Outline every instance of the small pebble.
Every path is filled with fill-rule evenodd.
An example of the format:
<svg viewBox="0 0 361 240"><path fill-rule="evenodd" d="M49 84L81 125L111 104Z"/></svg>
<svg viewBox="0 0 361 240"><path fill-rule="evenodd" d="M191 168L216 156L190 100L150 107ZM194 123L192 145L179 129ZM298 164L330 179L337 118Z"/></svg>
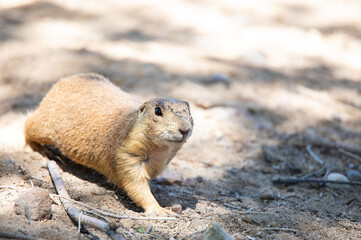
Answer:
<svg viewBox="0 0 361 240"><path fill-rule="evenodd" d="M212 207L217 207L219 205L217 203L211 202L210 205Z"/></svg>
<svg viewBox="0 0 361 240"><path fill-rule="evenodd" d="M260 199L263 200L274 200L275 198L273 191L268 187L264 188L260 191L259 196Z"/></svg>
<svg viewBox="0 0 361 240"><path fill-rule="evenodd" d="M209 226L207 230L204 234L200 239L203 240L232 240L232 238L218 223L214 222L212 222L210 226Z"/></svg>
<svg viewBox="0 0 361 240"><path fill-rule="evenodd" d="M347 181L347 182L349 181L347 177L339 173L331 173L327 176L327 180L334 181Z"/></svg>
<svg viewBox="0 0 361 240"><path fill-rule="evenodd" d="M347 178L352 181L361 181L361 173L359 171L355 170L348 170L346 173Z"/></svg>
<svg viewBox="0 0 361 240"><path fill-rule="evenodd" d="M171 206L171 210L176 213L179 214L183 213L182 212L182 206L179 204L174 204Z"/></svg>
<svg viewBox="0 0 361 240"><path fill-rule="evenodd" d="M15 202L15 213L19 215L25 215L29 219L37 221L51 218L51 202L48 190L36 187L34 187L25 192L21 194Z"/></svg>
<svg viewBox="0 0 361 240"><path fill-rule="evenodd" d="M339 173L331 173L327 176L327 180L334 181L338 181L347 182L349 181L347 177ZM334 188L348 188L349 186L338 184L329 183L326 185Z"/></svg>

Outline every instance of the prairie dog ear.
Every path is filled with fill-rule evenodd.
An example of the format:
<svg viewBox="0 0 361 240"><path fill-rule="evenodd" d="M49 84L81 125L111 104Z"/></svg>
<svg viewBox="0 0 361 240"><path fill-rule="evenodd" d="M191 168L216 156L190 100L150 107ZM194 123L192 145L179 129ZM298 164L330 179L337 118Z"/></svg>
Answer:
<svg viewBox="0 0 361 240"><path fill-rule="evenodd" d="M143 103L139 108L138 113L138 117L142 116L145 111L146 105L146 103Z"/></svg>

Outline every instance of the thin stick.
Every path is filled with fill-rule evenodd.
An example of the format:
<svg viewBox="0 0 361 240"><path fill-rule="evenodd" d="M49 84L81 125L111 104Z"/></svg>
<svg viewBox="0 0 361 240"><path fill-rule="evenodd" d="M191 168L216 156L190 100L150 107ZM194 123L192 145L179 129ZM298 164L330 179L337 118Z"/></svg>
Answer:
<svg viewBox="0 0 361 240"><path fill-rule="evenodd" d="M34 185L31 179L31 177L27 170L23 167L20 165L16 164L16 163L12 157L12 155L10 154L7 155L10 157L10 161L11 161L14 167L16 167L21 170L21 174L23 174L26 179L28 179L31 185L31 187L34 187Z"/></svg>
<svg viewBox="0 0 361 240"><path fill-rule="evenodd" d="M34 237L22 234L9 232L5 231L0 231L0 237L3 238L19 239L28 240L32 240L36 238Z"/></svg>
<svg viewBox="0 0 361 240"><path fill-rule="evenodd" d="M99 230L108 234L111 239L122 240L124 239L120 234L116 233L115 229L112 229L109 224L96 218L88 216L82 216L83 225L95 228ZM51 177L53 181L55 187L59 195L71 199L65 187L65 185L59 171L59 168L55 161L48 161L48 169ZM73 205L69 200L62 198L61 197L61 201L64 207L68 214L74 221L78 222L80 213Z"/></svg>
<svg viewBox="0 0 361 240"><path fill-rule="evenodd" d="M78 224L78 232L80 235L81 225L81 217L83 213L83 211L81 211L79 215Z"/></svg>
<svg viewBox="0 0 361 240"><path fill-rule="evenodd" d="M318 138L314 138L309 136L305 136L305 141L315 146L320 146L330 148L343 149L349 152L355 153L357 154L361 154L361 148L359 147L351 146L344 144L342 144L328 140L329 139Z"/></svg>
<svg viewBox="0 0 361 240"><path fill-rule="evenodd" d="M322 168L316 171L305 174L300 175L296 175L297 177L305 179L313 176L316 176L322 173L326 170L326 167L322 167Z"/></svg>
<svg viewBox="0 0 361 240"><path fill-rule="evenodd" d="M308 152L315 161L322 165L324 164L324 161L320 159L317 155L317 154L314 153L311 148L312 146L312 144L308 144L306 147L307 152Z"/></svg>
<svg viewBox="0 0 361 240"><path fill-rule="evenodd" d="M224 203L223 204L224 206L235 209L241 211L243 210L241 208L230 204Z"/></svg>
<svg viewBox="0 0 361 240"><path fill-rule="evenodd" d="M297 229L282 228L272 227L268 227L266 228L262 228L259 230L264 230L279 231L285 231L292 232L296 233L297 231Z"/></svg>
<svg viewBox="0 0 361 240"><path fill-rule="evenodd" d="M361 182L357 181L348 181L350 182L344 181L338 181L322 179L303 179L305 178L297 179L291 178L287 178L285 179L278 179L273 181L274 186L275 185L290 184L309 183L323 183L338 184L353 185L357 185L361 186Z"/></svg>
<svg viewBox="0 0 361 240"><path fill-rule="evenodd" d="M136 217L120 215L115 214L108 212L103 211L99 209L86 204L72 199L69 197L53 194L50 195L53 196L65 199L72 202L84 207L85 207L101 214L105 216L107 216L120 219L124 219L141 220L157 220L161 221L166 220L178 220L177 218L171 217Z"/></svg>
<svg viewBox="0 0 361 240"><path fill-rule="evenodd" d="M82 210L83 212L94 215L100 218L101 218L107 222L109 222L111 221L107 218L95 212L83 209Z"/></svg>
<svg viewBox="0 0 361 240"><path fill-rule="evenodd" d="M35 179L45 182L49 182L49 181L36 176L29 176L33 179Z"/></svg>
<svg viewBox="0 0 361 240"><path fill-rule="evenodd" d="M361 157L345 150L341 148L339 150L340 153L344 153L343 154L352 158L359 161L361 164Z"/></svg>
<svg viewBox="0 0 361 240"><path fill-rule="evenodd" d="M242 208L229 204L225 203L223 203L223 205L234 209L239 211L237 212L240 214L272 214L271 212L267 212L253 211L241 211L244 209L240 209Z"/></svg>
<svg viewBox="0 0 361 240"><path fill-rule="evenodd" d="M0 190L1 188L5 189L10 188L8 189L21 190L19 188L11 186L0 186Z"/></svg>
<svg viewBox="0 0 361 240"><path fill-rule="evenodd" d="M34 185L31 179L32 178L29 178L29 182L30 182L32 189L34 186Z"/></svg>
<svg viewBox="0 0 361 240"><path fill-rule="evenodd" d="M274 214L274 212L268 212L254 211L241 211L237 213L242 214Z"/></svg>

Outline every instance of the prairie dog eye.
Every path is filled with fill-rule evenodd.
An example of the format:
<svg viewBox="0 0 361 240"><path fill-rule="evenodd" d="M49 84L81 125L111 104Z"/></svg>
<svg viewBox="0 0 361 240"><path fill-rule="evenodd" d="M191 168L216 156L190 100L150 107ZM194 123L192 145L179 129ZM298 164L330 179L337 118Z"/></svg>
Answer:
<svg viewBox="0 0 361 240"><path fill-rule="evenodd" d="M162 116L163 114L161 108L157 107L155 109L155 114L158 116Z"/></svg>

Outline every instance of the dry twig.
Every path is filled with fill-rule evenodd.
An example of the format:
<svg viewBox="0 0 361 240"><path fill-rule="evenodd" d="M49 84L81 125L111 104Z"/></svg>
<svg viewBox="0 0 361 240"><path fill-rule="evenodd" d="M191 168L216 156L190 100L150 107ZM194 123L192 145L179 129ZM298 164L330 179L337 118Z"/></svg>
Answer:
<svg viewBox="0 0 361 240"><path fill-rule="evenodd" d="M312 146L312 144L308 144L306 147L307 152L308 152L313 159L317 162L322 165L324 164L324 161L319 158L316 153L313 152L311 148Z"/></svg>
<svg viewBox="0 0 361 240"><path fill-rule="evenodd" d="M355 181L348 181L350 182L344 181L337 181L322 179L309 179L301 178L297 179L293 178L286 178L284 179L278 179L273 181L274 186L275 185L279 185L286 184L286 185L304 183L325 183L336 184L353 185L357 185L361 186L361 182Z"/></svg>
<svg viewBox="0 0 361 240"><path fill-rule="evenodd" d="M242 211L242 209L241 208L230 204L224 203L223 204L224 206L237 210Z"/></svg>
<svg viewBox="0 0 361 240"><path fill-rule="evenodd" d="M0 186L0 189L3 189L1 188L6 189L12 189L20 191L20 189L16 187L10 186Z"/></svg>
<svg viewBox="0 0 361 240"><path fill-rule="evenodd" d="M102 215L95 212L83 209L81 210L85 213L86 213L94 215L100 218L101 218L107 222L111 222L109 219L103 216Z"/></svg>
<svg viewBox="0 0 361 240"><path fill-rule="evenodd" d="M120 219L124 219L141 220L156 220L160 221L167 220L177 220L177 218L171 217L136 217L120 215L114 214L109 211L111 210L106 210L104 211L86 204L72 199L69 197L53 194L50 195L53 196L65 199L71 202L75 203L79 205L87 208L105 216L107 216Z"/></svg>
<svg viewBox="0 0 361 240"><path fill-rule="evenodd" d="M78 224L78 232L80 235L81 227L81 217L83 213L83 211L81 211L79 215Z"/></svg>
<svg viewBox="0 0 361 240"><path fill-rule="evenodd" d="M246 211L243 211L243 209L239 207L229 204L225 203L223 203L224 206L235 209L235 210L239 210L238 211L237 213L242 214L272 214L271 212L267 212L255 211L250 210Z"/></svg>
<svg viewBox="0 0 361 240"><path fill-rule="evenodd" d="M285 231L292 232L296 233L297 231L297 229L282 228L274 227L269 227L265 228L261 228L260 230L264 230L279 231Z"/></svg>
<svg viewBox="0 0 361 240"><path fill-rule="evenodd" d="M241 211L237 213L242 214L274 214L274 212L269 212L255 211Z"/></svg>
<svg viewBox="0 0 361 240"><path fill-rule="evenodd" d="M30 182L32 189L34 186L34 185L31 179L29 177L29 182Z"/></svg>
<svg viewBox="0 0 361 240"><path fill-rule="evenodd" d="M66 197L60 199L63 205L68 214L74 221L79 222L79 219L81 212L78 211L69 200L65 199L66 198L70 199L70 197L66 189L58 168L58 166L55 161L48 161L48 169L56 189L59 195ZM110 238L113 239L120 240L125 239L119 234L111 227L109 223L105 222L93 217L87 216L82 216L83 225L95 228L103 232L107 233Z"/></svg>
<svg viewBox="0 0 361 240"><path fill-rule="evenodd" d="M313 176L316 176L323 173L326 169L326 167L322 167L322 168L316 171L305 174L299 175L296 176L299 178L301 178L306 179Z"/></svg>
<svg viewBox="0 0 361 240"><path fill-rule="evenodd" d="M33 181L30 179L34 178L32 179L37 179L45 182L49 182L48 181L35 176L31 176L27 170L23 167L15 162L11 155L12 154L8 154L8 155L10 158L11 163L12 163L15 168L18 168L19 172L24 175L24 178L29 180L29 181L31 185L31 187L34 187Z"/></svg>
<svg viewBox="0 0 361 240"><path fill-rule="evenodd" d="M19 239L28 240L32 240L36 238L28 235L27 235L16 233L9 232L5 231L0 231L0 237L2 238Z"/></svg>
<svg viewBox="0 0 361 240"><path fill-rule="evenodd" d="M339 152L347 156L359 161L361 164L361 157L345 150L341 148L340 150L339 148Z"/></svg>
<svg viewBox="0 0 361 240"><path fill-rule="evenodd" d="M361 154L361 148L344 144L336 143L338 142L331 141L327 139L320 138L316 138L309 136L305 136L304 138L305 142L307 142L315 146L319 146L329 148L343 149L349 152L355 153L357 154Z"/></svg>
<svg viewBox="0 0 361 240"><path fill-rule="evenodd" d="M49 182L49 181L36 176L29 176L33 179L35 179L45 182Z"/></svg>

